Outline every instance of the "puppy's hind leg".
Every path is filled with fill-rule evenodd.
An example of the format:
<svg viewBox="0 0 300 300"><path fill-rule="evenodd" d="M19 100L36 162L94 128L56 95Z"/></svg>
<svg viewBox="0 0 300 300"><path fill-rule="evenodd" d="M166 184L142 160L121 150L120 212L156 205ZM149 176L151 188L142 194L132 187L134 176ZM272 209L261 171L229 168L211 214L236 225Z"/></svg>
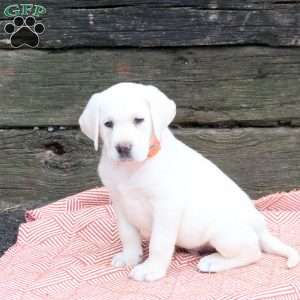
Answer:
<svg viewBox="0 0 300 300"><path fill-rule="evenodd" d="M216 235L214 237L210 242L216 249L218 253L214 253L201 258L197 266L199 271L204 272L219 272L231 269L248 265L254 263L260 259L261 252L257 235L255 231L250 228L245 228L245 230L231 228L233 229L229 231L228 230L220 232Z"/></svg>
<svg viewBox="0 0 300 300"><path fill-rule="evenodd" d="M286 245L277 238L276 237L271 235L266 228L259 233L260 244L263 251L267 253L276 254L288 258L287 265L288 269L297 266L300 261L300 256L297 250L290 247L290 246Z"/></svg>

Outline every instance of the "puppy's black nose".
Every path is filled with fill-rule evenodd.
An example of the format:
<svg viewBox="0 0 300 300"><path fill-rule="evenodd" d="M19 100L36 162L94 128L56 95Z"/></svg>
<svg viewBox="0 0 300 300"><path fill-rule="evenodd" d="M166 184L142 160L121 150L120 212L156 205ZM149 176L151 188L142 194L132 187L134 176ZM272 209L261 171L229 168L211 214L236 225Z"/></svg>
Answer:
<svg viewBox="0 0 300 300"><path fill-rule="evenodd" d="M126 158L130 157L131 149L132 149L132 145L130 144L118 144L116 147L116 149L121 158Z"/></svg>

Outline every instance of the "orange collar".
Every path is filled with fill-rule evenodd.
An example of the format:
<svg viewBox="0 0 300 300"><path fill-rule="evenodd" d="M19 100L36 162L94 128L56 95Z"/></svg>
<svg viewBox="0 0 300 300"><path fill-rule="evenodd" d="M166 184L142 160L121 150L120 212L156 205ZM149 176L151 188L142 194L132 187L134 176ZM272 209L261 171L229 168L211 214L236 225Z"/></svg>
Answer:
<svg viewBox="0 0 300 300"><path fill-rule="evenodd" d="M148 159L153 157L159 152L161 148L160 143L157 138L154 138L153 141L150 146L147 158L148 158Z"/></svg>

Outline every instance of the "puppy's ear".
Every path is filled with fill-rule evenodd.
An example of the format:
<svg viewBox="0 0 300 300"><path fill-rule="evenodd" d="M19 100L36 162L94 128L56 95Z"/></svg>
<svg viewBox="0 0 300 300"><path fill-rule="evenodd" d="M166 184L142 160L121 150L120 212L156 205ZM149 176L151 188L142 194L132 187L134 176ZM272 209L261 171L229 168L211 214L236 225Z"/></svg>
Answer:
<svg viewBox="0 0 300 300"><path fill-rule="evenodd" d="M146 97L150 107L150 111L152 119L154 133L157 139L160 141L161 135L163 130L166 129L173 120L176 114L176 106L175 102L171 100L163 93L157 88L153 86L149 85L145 86L146 90Z"/></svg>
<svg viewBox="0 0 300 300"><path fill-rule="evenodd" d="M100 128L99 130L100 122L100 100L99 93L97 94L92 95L79 119L79 124L81 129L83 133L89 137L90 139L94 141L94 145L96 152L98 149L99 138L99 134Z"/></svg>

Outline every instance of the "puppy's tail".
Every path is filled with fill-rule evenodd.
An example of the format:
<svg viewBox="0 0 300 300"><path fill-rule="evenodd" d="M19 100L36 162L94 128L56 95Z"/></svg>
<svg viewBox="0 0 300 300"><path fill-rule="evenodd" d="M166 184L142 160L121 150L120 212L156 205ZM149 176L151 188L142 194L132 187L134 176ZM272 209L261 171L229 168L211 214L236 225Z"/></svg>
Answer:
<svg viewBox="0 0 300 300"><path fill-rule="evenodd" d="M288 258L287 262L287 266L288 268L292 268L296 266L300 261L300 256L298 252L293 248L289 246L288 246L282 242L277 238L271 235L271 234L265 227L265 230L264 228L260 234L259 232L259 239L262 250L267 253L274 254Z"/></svg>

